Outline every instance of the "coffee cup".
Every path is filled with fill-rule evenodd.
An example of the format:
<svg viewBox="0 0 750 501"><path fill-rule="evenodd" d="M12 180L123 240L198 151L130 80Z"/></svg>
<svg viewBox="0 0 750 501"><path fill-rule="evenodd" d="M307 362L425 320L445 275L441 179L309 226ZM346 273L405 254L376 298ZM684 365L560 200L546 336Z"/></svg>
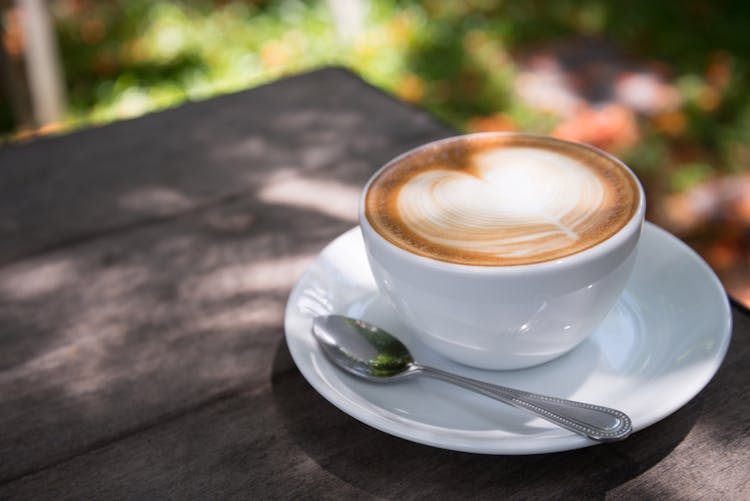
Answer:
<svg viewBox="0 0 750 501"><path fill-rule="evenodd" d="M557 358L577 346L602 322L623 291L634 264L645 213L645 199L642 186L631 170L615 157L590 146L537 135L500 133L481 133L454 137L423 145L392 160L374 174L364 188L360 202L359 216L369 263L379 289L422 342L445 357L468 366L496 370L527 368Z"/></svg>

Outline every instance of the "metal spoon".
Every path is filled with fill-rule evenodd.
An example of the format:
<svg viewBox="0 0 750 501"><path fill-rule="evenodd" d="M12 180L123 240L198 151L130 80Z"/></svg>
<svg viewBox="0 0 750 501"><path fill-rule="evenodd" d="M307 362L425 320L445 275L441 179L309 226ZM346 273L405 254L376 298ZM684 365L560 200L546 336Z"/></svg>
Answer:
<svg viewBox="0 0 750 501"><path fill-rule="evenodd" d="M411 376L422 375L445 381L527 411L564 428L599 442L621 441L632 433L631 421L627 415L615 409L512 389L448 373L438 369L418 364L404 345L389 333L364 321L336 315L315 317L312 331L327 358L335 365L350 373L370 381L382 383L400 381Z"/></svg>

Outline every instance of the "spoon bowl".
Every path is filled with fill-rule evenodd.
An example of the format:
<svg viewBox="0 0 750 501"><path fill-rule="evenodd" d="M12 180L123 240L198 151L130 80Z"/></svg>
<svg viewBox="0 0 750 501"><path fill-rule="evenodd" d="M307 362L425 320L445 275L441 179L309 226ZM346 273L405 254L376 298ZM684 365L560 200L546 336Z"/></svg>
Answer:
<svg viewBox="0 0 750 501"><path fill-rule="evenodd" d="M337 367L357 377L376 383L398 382L411 377L422 375L441 380L475 392L536 415L559 426L598 442L607 442L621 440L632 434L631 420L625 413L611 408L513 389L449 373L436 368L423 365L414 360L407 347L395 337L386 331L365 321L337 315L315 317L312 332L326 357Z"/></svg>

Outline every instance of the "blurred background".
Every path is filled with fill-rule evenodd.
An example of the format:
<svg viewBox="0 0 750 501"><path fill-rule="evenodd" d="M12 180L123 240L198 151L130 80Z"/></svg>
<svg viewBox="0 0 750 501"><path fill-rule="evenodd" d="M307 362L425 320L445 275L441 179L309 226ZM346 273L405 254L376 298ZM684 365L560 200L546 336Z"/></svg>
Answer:
<svg viewBox="0 0 750 501"><path fill-rule="evenodd" d="M328 65L343 65L382 89L427 110L462 131L527 131L591 143L622 157L642 178L649 197L649 219L681 237L705 257L733 296L750 305L750 35L750 3L730 0L692 1L494 0L0 0L0 137L3 142L24 142L45 134L67 132L255 86L284 76Z"/></svg>

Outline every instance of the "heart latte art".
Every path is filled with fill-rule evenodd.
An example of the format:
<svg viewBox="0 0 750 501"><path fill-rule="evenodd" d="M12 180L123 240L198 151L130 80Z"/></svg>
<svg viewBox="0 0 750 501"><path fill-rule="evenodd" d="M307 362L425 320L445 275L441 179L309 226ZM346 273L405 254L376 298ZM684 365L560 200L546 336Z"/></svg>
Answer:
<svg viewBox="0 0 750 501"><path fill-rule="evenodd" d="M443 261L474 265L507 265L530 264L560 258L585 250L610 237L626 224L637 208L638 188L631 174L615 160L591 148L548 138L521 136L459 138L431 144L399 158L382 170L369 186L365 199L366 219L379 234L396 245L411 252Z"/></svg>

